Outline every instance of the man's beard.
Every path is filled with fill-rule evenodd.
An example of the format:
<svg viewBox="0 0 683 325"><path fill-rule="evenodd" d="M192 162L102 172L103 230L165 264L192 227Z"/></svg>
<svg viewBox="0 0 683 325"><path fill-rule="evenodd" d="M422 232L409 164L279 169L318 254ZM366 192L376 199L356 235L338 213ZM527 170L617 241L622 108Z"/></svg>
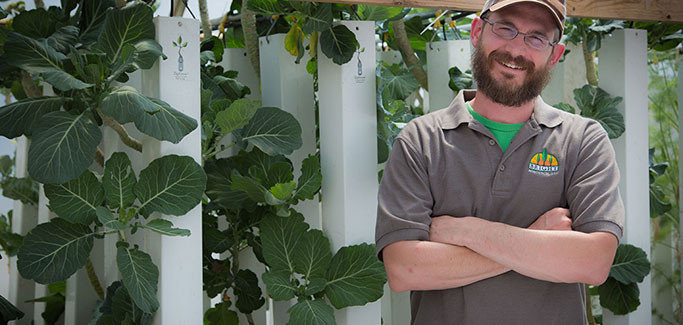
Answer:
<svg viewBox="0 0 683 325"><path fill-rule="evenodd" d="M538 96L551 79L549 70L544 67L535 68L533 63L521 57L512 57L509 53L494 51L486 58L481 47L481 41L475 48L472 57L473 76L477 84L477 91L481 91L488 97L495 102L507 106L518 107L524 103L534 99ZM513 86L503 81L495 80L491 74L495 61L512 63L516 66L523 68L527 73L524 82L519 86Z"/></svg>

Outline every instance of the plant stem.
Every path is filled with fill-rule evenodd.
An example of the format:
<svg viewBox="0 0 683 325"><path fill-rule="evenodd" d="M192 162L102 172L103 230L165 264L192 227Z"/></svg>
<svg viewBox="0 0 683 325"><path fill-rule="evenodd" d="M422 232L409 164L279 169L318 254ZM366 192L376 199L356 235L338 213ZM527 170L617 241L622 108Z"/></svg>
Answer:
<svg viewBox="0 0 683 325"><path fill-rule="evenodd" d="M242 0L241 18L241 22L243 30L245 46L252 66L257 76L260 76L260 69L258 37L258 33L256 27L256 22L255 13L246 8L248 0Z"/></svg>
<svg viewBox="0 0 683 325"><path fill-rule="evenodd" d="M393 27L395 40L398 46L406 65L411 71L422 88L428 91L428 80L427 75L422 67L419 63L419 60L410 44L405 27L404 19L400 19L393 22Z"/></svg>
<svg viewBox="0 0 683 325"><path fill-rule="evenodd" d="M139 152L142 152L142 143L136 139L130 137L124 127L112 118L104 114L99 110L97 111L103 122L106 125L113 129L119 136L122 142L129 147L130 147Z"/></svg>
<svg viewBox="0 0 683 325"><path fill-rule="evenodd" d="M21 74L21 83L25 93L26 93L27 97L31 98L38 97L42 96L42 92L41 90L36 84L31 76L26 71L22 71Z"/></svg>
<svg viewBox="0 0 683 325"><path fill-rule="evenodd" d="M586 39L584 36L584 41L582 42L582 46L584 57L585 64L586 68L586 77L589 84L593 86L598 86L598 79L594 59L594 54L588 50L587 45Z"/></svg>
<svg viewBox="0 0 683 325"><path fill-rule="evenodd" d="M203 36L204 39L207 39L212 36L212 28L208 13L207 0L198 0L199 5L200 17L202 26Z"/></svg>
<svg viewBox="0 0 683 325"><path fill-rule="evenodd" d="M586 310L587 320L589 325L596 325L595 319L594 319L592 311L591 298L589 287L586 283L585 287L586 301Z"/></svg>
<svg viewBox="0 0 683 325"><path fill-rule="evenodd" d="M88 258L85 267L86 272L91 285L98 296L101 300L104 300L104 291L101 285L98 277L96 273L95 272L94 267L90 258L89 256Z"/></svg>
<svg viewBox="0 0 683 325"><path fill-rule="evenodd" d="M100 167L104 167L104 154L98 145L97 150L95 156L95 160L98 164Z"/></svg>

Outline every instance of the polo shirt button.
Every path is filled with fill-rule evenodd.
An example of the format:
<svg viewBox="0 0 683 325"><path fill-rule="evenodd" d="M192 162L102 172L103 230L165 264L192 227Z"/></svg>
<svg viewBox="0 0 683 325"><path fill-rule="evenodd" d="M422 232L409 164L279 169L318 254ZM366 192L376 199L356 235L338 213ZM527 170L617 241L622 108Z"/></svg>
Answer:
<svg viewBox="0 0 683 325"><path fill-rule="evenodd" d="M496 144L494 140L492 139L489 140L489 145L493 146L494 145Z"/></svg>
<svg viewBox="0 0 683 325"><path fill-rule="evenodd" d="M499 171L503 172L505 170L505 166L504 165L500 165L499 167Z"/></svg>

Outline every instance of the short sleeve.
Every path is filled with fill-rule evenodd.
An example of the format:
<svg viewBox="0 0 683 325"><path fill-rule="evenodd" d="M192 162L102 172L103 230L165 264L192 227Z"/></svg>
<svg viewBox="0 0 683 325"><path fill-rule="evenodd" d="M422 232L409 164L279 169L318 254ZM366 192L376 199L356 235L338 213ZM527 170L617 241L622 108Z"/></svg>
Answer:
<svg viewBox="0 0 683 325"><path fill-rule="evenodd" d="M567 187L567 199L575 230L587 233L598 232L606 232L614 234L618 239L622 236L624 220L624 208L619 191L619 172L616 162L614 150L608 137L601 125L596 122L592 121L586 129L577 159L577 163Z"/></svg>
<svg viewBox="0 0 683 325"><path fill-rule="evenodd" d="M429 232L433 203L433 199L429 184L428 172L425 166L424 157L404 138L399 135L395 141L389 158L386 164L379 189L377 218L375 235L378 258L382 261L382 249L393 242L405 240L429 240Z"/></svg>

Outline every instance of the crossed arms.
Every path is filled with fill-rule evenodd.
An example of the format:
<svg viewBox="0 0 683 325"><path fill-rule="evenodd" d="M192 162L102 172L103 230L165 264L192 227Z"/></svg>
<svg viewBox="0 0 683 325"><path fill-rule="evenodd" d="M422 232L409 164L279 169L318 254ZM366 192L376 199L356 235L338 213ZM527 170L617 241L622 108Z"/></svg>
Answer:
<svg viewBox="0 0 683 325"><path fill-rule="evenodd" d="M569 210L555 207L542 215L527 229L473 217L459 217L443 216L432 218L430 229L430 241L398 241L383 248L383 257L390 287L395 291L448 289L463 286L513 270L526 276L551 282L600 284L606 280L619 242L613 234L604 232L586 233L572 230Z"/></svg>

